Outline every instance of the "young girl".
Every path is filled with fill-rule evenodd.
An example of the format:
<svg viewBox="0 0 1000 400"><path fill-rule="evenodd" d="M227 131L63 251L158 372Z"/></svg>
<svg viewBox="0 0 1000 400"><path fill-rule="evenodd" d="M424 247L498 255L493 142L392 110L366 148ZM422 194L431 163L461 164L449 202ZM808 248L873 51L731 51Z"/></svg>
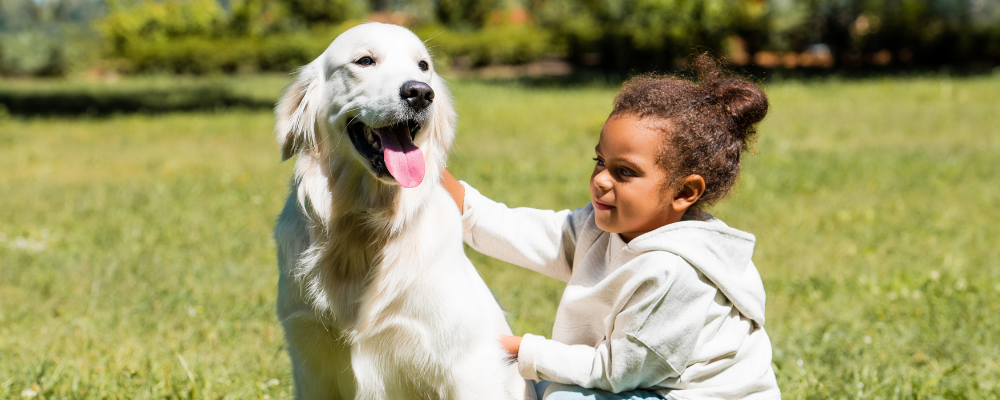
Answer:
<svg viewBox="0 0 1000 400"><path fill-rule="evenodd" d="M522 377L538 381L535 392L543 399L779 399L780 395L771 365L771 344L763 328L765 295L760 277L751 259L755 236L733 228L701 210L727 195L738 175L741 155L756 132L753 126L765 116L769 104L763 92L750 82L722 77L713 59L703 55L697 60L701 79L696 83L668 76L641 76L627 81L615 100L613 110L601 131L590 186L591 203L574 211L554 211L507 207L488 198L446 173L443 182L463 212L464 240L477 251L567 282L550 339L531 334L501 338L501 343L517 359Z"/></svg>

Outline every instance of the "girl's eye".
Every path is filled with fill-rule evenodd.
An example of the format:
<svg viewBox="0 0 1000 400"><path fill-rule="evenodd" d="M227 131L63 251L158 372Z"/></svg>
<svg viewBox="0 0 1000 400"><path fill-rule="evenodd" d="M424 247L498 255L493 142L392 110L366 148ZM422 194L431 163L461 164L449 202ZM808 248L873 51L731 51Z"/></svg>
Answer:
<svg viewBox="0 0 1000 400"><path fill-rule="evenodd" d="M419 67L421 71L427 71L429 68L429 64L425 61L421 61L418 63L418 67Z"/></svg>
<svg viewBox="0 0 1000 400"><path fill-rule="evenodd" d="M354 62L356 64L365 67L367 67L375 64L375 63L374 59L368 56L367 56L360 58Z"/></svg>
<svg viewBox="0 0 1000 400"><path fill-rule="evenodd" d="M593 159L597 164L599 166L603 166L605 165L603 160L599 158L593 158Z"/></svg>
<svg viewBox="0 0 1000 400"><path fill-rule="evenodd" d="M631 170L626 168L622 168L618 172L623 176L630 177L634 177L637 175Z"/></svg>

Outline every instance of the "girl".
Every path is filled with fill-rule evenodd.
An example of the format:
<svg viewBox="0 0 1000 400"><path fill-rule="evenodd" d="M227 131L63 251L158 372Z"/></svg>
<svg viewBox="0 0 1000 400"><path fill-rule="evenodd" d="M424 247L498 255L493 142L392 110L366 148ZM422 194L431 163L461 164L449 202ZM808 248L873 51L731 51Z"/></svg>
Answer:
<svg viewBox="0 0 1000 400"><path fill-rule="evenodd" d="M781 397L771 365L771 344L763 328L765 296L761 279L751 260L755 236L731 227L701 210L727 195L738 175L741 155L756 132L754 125L764 118L769 104L763 92L750 82L722 77L713 59L703 55L697 61L701 79L696 83L668 76L641 76L627 81L614 101L614 108L601 131L590 185L591 203L574 211L553 211L505 207L445 173L443 182L463 213L464 239L475 250L567 282L554 322L552 340L536 335L501 338L501 343L518 361L521 376L538 381L536 393L545 400L588 399L776 399Z"/></svg>

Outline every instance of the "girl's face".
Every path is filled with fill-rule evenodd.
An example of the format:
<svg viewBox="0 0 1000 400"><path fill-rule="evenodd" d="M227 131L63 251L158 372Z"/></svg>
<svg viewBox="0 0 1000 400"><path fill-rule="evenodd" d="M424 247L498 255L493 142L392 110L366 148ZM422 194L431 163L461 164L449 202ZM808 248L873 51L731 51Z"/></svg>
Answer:
<svg viewBox="0 0 1000 400"><path fill-rule="evenodd" d="M656 161L664 142L663 133L648 121L630 115L619 115L608 119L602 129L596 151L596 162L590 182L591 201L595 210L597 226L604 231L618 233L627 242L640 235L665 225L671 221L670 205L677 191L667 188L668 174Z"/></svg>

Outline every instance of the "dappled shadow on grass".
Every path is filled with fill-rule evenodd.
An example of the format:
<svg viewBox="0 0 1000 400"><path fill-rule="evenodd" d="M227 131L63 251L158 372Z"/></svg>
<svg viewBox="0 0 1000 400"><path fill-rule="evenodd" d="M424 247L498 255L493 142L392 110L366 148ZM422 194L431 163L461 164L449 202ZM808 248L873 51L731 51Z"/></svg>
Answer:
<svg viewBox="0 0 1000 400"><path fill-rule="evenodd" d="M908 67L897 66L881 67L866 66L860 67L810 68L789 69L785 68L765 68L750 65L746 66L730 66L726 68L731 74L762 83L790 81L841 80L845 81L890 78L952 77L952 78L1000 75L1000 66L986 65L962 66ZM595 86L618 87L628 78L636 75L649 73L676 75L690 77L697 75L691 70L629 71L607 71L595 68L576 68L571 73L562 75L480 78L476 80L497 84L513 84L526 87L559 88L586 86Z"/></svg>
<svg viewBox="0 0 1000 400"><path fill-rule="evenodd" d="M181 87L168 89L100 90L55 90L33 91L22 88L14 89L0 89L0 104L9 114L19 116L103 116L126 113L158 113L182 111L209 111L233 108L254 109L272 109L275 100L258 98L240 94L225 88L204 86L202 87Z"/></svg>
<svg viewBox="0 0 1000 400"><path fill-rule="evenodd" d="M271 110L289 76L276 75L228 75L208 77L177 76L173 75L124 77L116 82L84 82L68 80L0 80L0 115L73 117L78 116L104 116L133 113L154 113L238 109ZM842 68L762 69L752 66L730 68L734 73L760 83L769 83L785 81L818 81L827 80L850 81L889 78L899 78L1000 76L1000 67L985 65L973 67L899 68L889 67ZM488 78L468 76L453 78L459 81L470 80L499 85L557 89L585 87L619 88L624 80L641 71L618 72L589 68L577 68L565 75ZM658 72L693 76L692 71L665 71Z"/></svg>

